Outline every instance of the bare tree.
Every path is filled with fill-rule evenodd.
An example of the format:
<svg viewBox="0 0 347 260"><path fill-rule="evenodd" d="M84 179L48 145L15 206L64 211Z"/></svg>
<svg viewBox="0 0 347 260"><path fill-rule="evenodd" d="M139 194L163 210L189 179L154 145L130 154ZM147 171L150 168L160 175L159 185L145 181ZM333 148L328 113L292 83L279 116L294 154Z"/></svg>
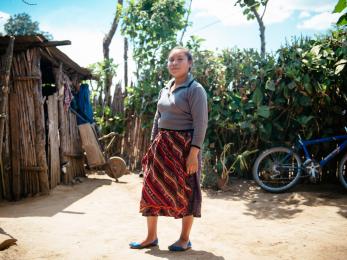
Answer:
<svg viewBox="0 0 347 260"><path fill-rule="evenodd" d="M187 28L189 24L189 16L191 12L192 0L190 0L189 9L188 9L186 21L185 26L182 32L182 34L180 39L180 43L182 46L183 42L183 38Z"/></svg>
<svg viewBox="0 0 347 260"><path fill-rule="evenodd" d="M127 37L124 37L124 57L123 55L124 61L124 80L125 92L125 96L127 96L127 89L126 89L128 85L128 41Z"/></svg>
<svg viewBox="0 0 347 260"><path fill-rule="evenodd" d="M243 10L243 14L246 15L247 19L249 20L256 19L258 23L260 32L261 48L261 57L264 58L266 53L265 46L265 26L263 22L263 18L266 11L267 3L268 5L269 0L239 0L234 4L239 6L244 9ZM260 15L258 11L259 6L263 6L263 13Z"/></svg>
<svg viewBox="0 0 347 260"><path fill-rule="evenodd" d="M104 84L105 104L109 106L111 105L111 99L110 90L112 83L112 75L110 67L111 67L109 53L109 47L116 31L119 23L122 12L123 4L123 0L118 0L117 8L116 9L116 13L110 29L109 31L105 36L103 40L103 47L104 65L105 77Z"/></svg>

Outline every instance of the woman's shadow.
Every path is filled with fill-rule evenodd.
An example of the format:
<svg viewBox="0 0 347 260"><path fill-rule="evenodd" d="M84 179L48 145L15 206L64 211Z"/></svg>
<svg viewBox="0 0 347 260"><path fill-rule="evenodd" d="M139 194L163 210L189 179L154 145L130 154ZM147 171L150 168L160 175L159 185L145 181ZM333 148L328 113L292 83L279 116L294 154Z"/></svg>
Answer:
<svg viewBox="0 0 347 260"><path fill-rule="evenodd" d="M210 252L205 251L201 250L195 250L191 249L183 252L172 252L168 250L162 250L158 247L152 247L152 248L144 253L149 254L154 256L163 258L171 260L178 259L182 260L183 259L187 259L191 260L195 259L202 260L225 260L225 258L221 256L217 256Z"/></svg>

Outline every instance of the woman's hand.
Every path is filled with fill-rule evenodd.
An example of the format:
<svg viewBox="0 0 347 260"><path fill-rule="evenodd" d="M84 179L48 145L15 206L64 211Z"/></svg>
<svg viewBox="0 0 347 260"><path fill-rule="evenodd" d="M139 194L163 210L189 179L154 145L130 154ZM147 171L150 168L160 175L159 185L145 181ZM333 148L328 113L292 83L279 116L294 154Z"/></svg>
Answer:
<svg viewBox="0 0 347 260"><path fill-rule="evenodd" d="M199 148L192 146L190 149L189 155L188 156L186 160L186 170L189 176L197 172L198 170L198 158Z"/></svg>

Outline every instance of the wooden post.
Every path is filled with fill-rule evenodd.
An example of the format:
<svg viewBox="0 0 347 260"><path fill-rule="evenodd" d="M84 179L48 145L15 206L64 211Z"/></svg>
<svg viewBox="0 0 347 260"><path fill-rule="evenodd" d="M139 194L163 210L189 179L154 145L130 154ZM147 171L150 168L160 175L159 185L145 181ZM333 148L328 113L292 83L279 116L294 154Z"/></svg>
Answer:
<svg viewBox="0 0 347 260"><path fill-rule="evenodd" d="M59 144L59 139L56 137L59 136L58 131L58 108L57 93L53 94L55 95L50 95L47 100L48 116L48 138L49 138L48 142L49 144L48 149L49 153L48 157L49 159L50 185L51 189L57 186L60 182L60 167Z"/></svg>
<svg viewBox="0 0 347 260"><path fill-rule="evenodd" d="M39 177L40 189L42 194L48 194L49 192L48 170L46 158L45 143L46 143L45 132L44 113L43 109L42 86L42 82L43 81L39 80L37 86L33 89L33 93L35 113L36 140L36 146L35 144L37 161L39 167L42 167L43 170L39 171ZM40 55L38 49L33 49L33 63L32 73L35 75L41 75L40 64Z"/></svg>
<svg viewBox="0 0 347 260"><path fill-rule="evenodd" d="M9 88L8 86L11 67L13 54L14 38L15 37L11 36L9 42L9 44L4 58L5 60L4 65L4 73L0 75L0 87L2 91L2 101L0 104L0 165L2 165L2 152L3 142L4 130L5 122L7 114L7 104Z"/></svg>
<svg viewBox="0 0 347 260"><path fill-rule="evenodd" d="M13 200L19 200L21 195L21 186L20 163L20 144L19 135L20 137L18 123L19 119L18 110L18 100L17 95L11 93L9 102L10 108L11 113L10 114L11 148L11 158L12 164L11 162L12 170L12 184Z"/></svg>
<svg viewBox="0 0 347 260"><path fill-rule="evenodd" d="M60 157L60 163L65 165L68 161L67 157L63 154L67 152L65 149L66 147L66 138L67 140L66 134L67 136L66 123L67 119L64 110L64 106L63 102L64 96L63 75L63 72L62 63L60 63L59 68L55 69L54 68L55 83L58 90L58 117L59 125L58 125L60 141L60 147L59 151ZM63 180L65 184L67 182L64 180L65 176L62 176L61 180Z"/></svg>
<svg viewBox="0 0 347 260"><path fill-rule="evenodd" d="M127 96L128 79L128 41L126 37L124 37L124 83L125 91L124 95Z"/></svg>

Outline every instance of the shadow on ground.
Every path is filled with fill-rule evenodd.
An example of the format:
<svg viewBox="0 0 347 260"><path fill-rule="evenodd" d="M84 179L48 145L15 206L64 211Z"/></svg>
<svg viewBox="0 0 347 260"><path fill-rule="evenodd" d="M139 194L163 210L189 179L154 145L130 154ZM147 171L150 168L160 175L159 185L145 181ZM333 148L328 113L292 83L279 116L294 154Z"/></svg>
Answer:
<svg viewBox="0 0 347 260"><path fill-rule="evenodd" d="M16 239L5 231L0 227L0 251L2 251L13 245L15 245L17 241L17 239Z"/></svg>
<svg viewBox="0 0 347 260"><path fill-rule="evenodd" d="M201 250L197 250L191 249L184 252L172 252L168 250L160 250L159 248L155 247L154 247L144 253L151 255L161 258L170 259L168 260L182 259L186 259L213 260L224 260L225 258L221 256L217 256L210 252L205 251Z"/></svg>
<svg viewBox="0 0 347 260"><path fill-rule="evenodd" d="M297 214L303 211L302 207L305 206L311 207L322 206L333 206L338 208L338 214L346 218L347 218L347 192L340 184L300 184L286 193L275 194L264 191L257 186L254 181L246 180L234 180L230 186L230 190L223 192L211 190L205 190L205 191L209 199L221 199L235 201L245 201L246 203L247 209L244 214L246 215L250 215L258 219L270 219L293 218Z"/></svg>
<svg viewBox="0 0 347 260"><path fill-rule="evenodd" d="M102 179L90 177L86 178L83 178L83 185L79 184L72 185L60 185L50 191L50 195L26 198L16 202L0 202L0 218L13 218L26 217L41 216L48 217L53 216L58 213L73 214L86 214L83 212L76 212L67 210L63 210L75 202L88 195L98 188L105 185L111 185L113 181L110 179Z"/></svg>

